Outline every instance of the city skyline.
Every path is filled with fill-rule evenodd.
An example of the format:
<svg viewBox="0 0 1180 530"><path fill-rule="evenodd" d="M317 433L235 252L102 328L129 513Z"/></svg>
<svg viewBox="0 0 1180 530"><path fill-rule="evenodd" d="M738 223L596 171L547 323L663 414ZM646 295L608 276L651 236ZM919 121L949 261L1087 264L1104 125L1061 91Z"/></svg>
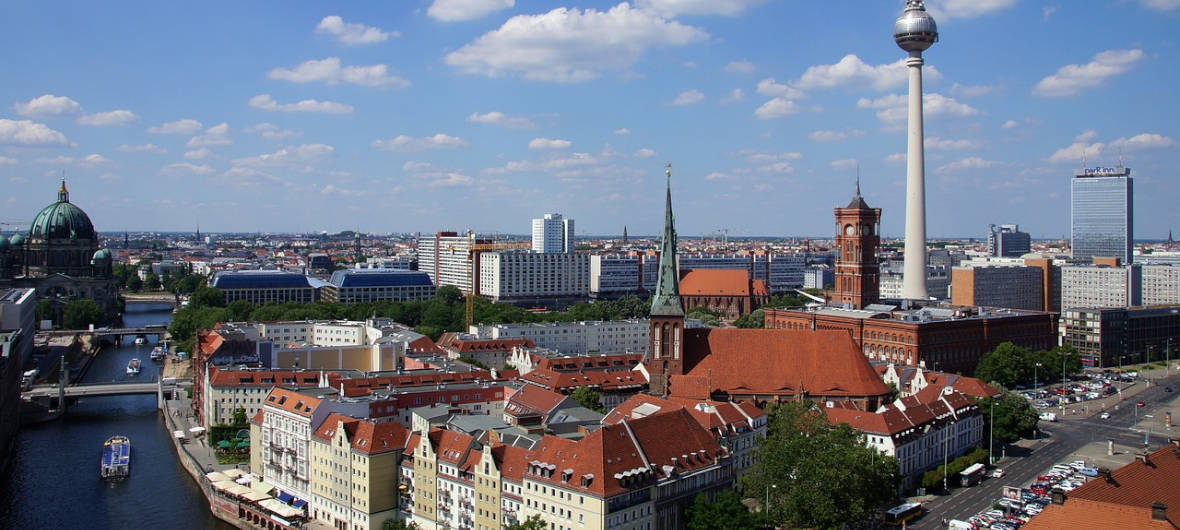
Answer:
<svg viewBox="0 0 1180 530"><path fill-rule="evenodd" d="M0 39L21 54L0 68L9 82L0 88L0 176L10 187L0 222L21 226L53 198L63 168L75 201L93 216L99 231L137 230L235 232L430 232L451 228L526 234L531 219L553 211L574 219L585 234L659 233L660 169L671 160L685 237L729 228L733 235L783 236L832 234L830 211L851 193L858 162L866 199L882 209L883 237L902 236L905 165L905 58L888 33L904 2L849 6L781 1L639 0L635 3L516 4L511 0L456 2L437 0L376 7L248 6L155 6L128 16L83 3L52 13L33 4L5 6L8 20L22 20ZM1139 194L1136 239L1163 239L1180 217L1165 201L1177 195L1174 111L1167 88L1180 82L1171 31L1180 16L1178 3L1139 1L1047 7L1014 0L927 2L943 38L925 57L928 237L986 237L989 223L1017 223L1039 240L1069 233L1069 180L1081 166L1134 166ZM1091 34L1129 36L1126 42L1076 37ZM824 24L792 24L796 20L826 20Z"/></svg>

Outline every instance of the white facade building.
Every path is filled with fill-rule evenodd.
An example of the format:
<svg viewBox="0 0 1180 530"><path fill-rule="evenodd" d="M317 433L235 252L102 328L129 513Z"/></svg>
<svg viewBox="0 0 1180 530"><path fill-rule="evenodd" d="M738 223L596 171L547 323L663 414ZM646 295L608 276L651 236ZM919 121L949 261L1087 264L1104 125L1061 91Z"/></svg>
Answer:
<svg viewBox="0 0 1180 530"><path fill-rule="evenodd" d="M540 298L585 297L589 295L589 255L568 253L492 252L482 253L480 263L479 294L495 300L523 300Z"/></svg>
<svg viewBox="0 0 1180 530"><path fill-rule="evenodd" d="M1142 305L1142 268L1138 265L1116 267L1091 265L1061 267L1061 309L1128 307Z"/></svg>
<svg viewBox="0 0 1180 530"><path fill-rule="evenodd" d="M575 247L574 238L574 220L565 218L559 213L546 214L541 218L532 220L532 251L539 253L572 253Z"/></svg>
<svg viewBox="0 0 1180 530"><path fill-rule="evenodd" d="M564 354L579 354L592 352L603 353L647 353L649 334L647 319L631 319L633 320L564 322L550 323L533 323L483 324L470 326L469 332L481 339L493 339L528 338L539 348L555 350Z"/></svg>
<svg viewBox="0 0 1180 530"><path fill-rule="evenodd" d="M455 232L439 232L434 235L420 237L418 241L418 270L427 273L436 287L450 285L465 291L470 291L470 264L468 255L472 240L466 235L460 235ZM482 239L476 243L484 243Z"/></svg>
<svg viewBox="0 0 1180 530"><path fill-rule="evenodd" d="M740 254L698 254L678 254L678 267L680 271L700 269L746 269L753 279L762 280L773 293L783 292L802 287L807 260L806 254L768 254L762 253ZM596 297L615 297L654 290L657 279L658 255L654 253L646 254L633 253L629 254L607 254L590 256L590 293Z"/></svg>
<svg viewBox="0 0 1180 530"><path fill-rule="evenodd" d="M1142 268L1142 303L1149 306L1158 305L1180 305L1180 266L1169 264L1144 264Z"/></svg>

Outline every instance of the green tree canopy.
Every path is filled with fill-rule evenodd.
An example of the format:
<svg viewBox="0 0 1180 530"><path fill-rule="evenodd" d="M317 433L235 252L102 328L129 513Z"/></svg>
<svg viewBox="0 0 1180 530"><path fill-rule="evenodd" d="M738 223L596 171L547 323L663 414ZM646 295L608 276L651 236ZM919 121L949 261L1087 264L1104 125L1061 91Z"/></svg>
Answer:
<svg viewBox="0 0 1180 530"><path fill-rule="evenodd" d="M993 382L1010 389L1021 385L1048 384L1061 380L1063 366L1068 377L1083 371L1081 361L1075 350L1071 346L1057 347L1047 351L1042 350L1034 352L1005 341L994 350L982 356L975 371L975 376L987 382Z"/></svg>
<svg viewBox="0 0 1180 530"><path fill-rule="evenodd" d="M70 301L66 304L63 310L63 326L67 329L84 329L93 324L98 325L104 321L104 311L97 303L89 299L78 299Z"/></svg>
<svg viewBox="0 0 1180 530"><path fill-rule="evenodd" d="M505 526L506 530L546 530L548 526L539 514L536 514L531 516L522 522Z"/></svg>
<svg viewBox="0 0 1180 530"><path fill-rule="evenodd" d="M763 328L765 321L764 310L760 308L748 314L742 316L735 320L734 325L739 328Z"/></svg>
<svg viewBox="0 0 1180 530"><path fill-rule="evenodd" d="M581 386L571 393L570 397L586 408L604 414L605 410L601 402L601 394L587 386Z"/></svg>
<svg viewBox="0 0 1180 530"><path fill-rule="evenodd" d="M200 287L191 293L189 300L189 306L197 308L206 307L225 307L225 299L221 290L213 287Z"/></svg>
<svg viewBox="0 0 1180 530"><path fill-rule="evenodd" d="M719 493L715 501L710 502L704 493L698 494L694 499L693 503L687 507L685 514L688 530L745 530L766 527L765 521L761 514L752 513L746 506L741 503L740 495L735 490L726 490Z"/></svg>
<svg viewBox="0 0 1180 530"><path fill-rule="evenodd" d="M895 499L898 485L898 467L895 459L881 454L863 444L861 435L846 424L830 425L823 410L812 403L791 401L769 408L770 421L766 438L760 441L756 450L760 465L754 467L742 478L742 487L746 497L761 498L771 489L768 515L776 526L818 528L837 528L868 519L875 511Z"/></svg>
<svg viewBox="0 0 1180 530"><path fill-rule="evenodd" d="M995 443L997 448L1003 444L1013 442L1032 433L1038 422L1039 416L1028 400L1016 393L1008 390L1002 390L998 398L985 397L977 401L985 422L985 429L994 428ZM993 413L994 402L994 424L991 424ZM985 430L985 434L990 432Z"/></svg>

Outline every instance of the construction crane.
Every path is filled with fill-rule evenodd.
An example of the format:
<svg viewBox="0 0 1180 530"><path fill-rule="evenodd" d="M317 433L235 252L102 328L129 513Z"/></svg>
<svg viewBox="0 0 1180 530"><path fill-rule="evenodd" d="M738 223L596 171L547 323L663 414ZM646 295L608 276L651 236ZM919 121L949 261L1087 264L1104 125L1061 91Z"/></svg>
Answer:
<svg viewBox="0 0 1180 530"><path fill-rule="evenodd" d="M474 317L474 298L477 294L475 280L477 272L479 254L490 251L521 249L531 248L531 242L500 242L496 240L489 242L477 242L473 232L468 231L468 247L465 251L467 256L468 288L464 291L465 301L465 322L468 330L473 323ZM449 248L452 253L464 251L464 249L453 247Z"/></svg>

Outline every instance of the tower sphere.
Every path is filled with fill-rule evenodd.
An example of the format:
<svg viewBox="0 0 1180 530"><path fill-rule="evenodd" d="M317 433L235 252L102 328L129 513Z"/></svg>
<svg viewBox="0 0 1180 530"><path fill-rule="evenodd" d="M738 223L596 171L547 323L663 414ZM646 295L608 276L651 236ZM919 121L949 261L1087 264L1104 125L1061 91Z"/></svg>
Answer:
<svg viewBox="0 0 1180 530"><path fill-rule="evenodd" d="M895 41L899 47L908 52L921 52L927 49L938 40L937 28L934 20L925 10L924 3L920 0L907 0L905 9L901 16L895 21L894 32Z"/></svg>

